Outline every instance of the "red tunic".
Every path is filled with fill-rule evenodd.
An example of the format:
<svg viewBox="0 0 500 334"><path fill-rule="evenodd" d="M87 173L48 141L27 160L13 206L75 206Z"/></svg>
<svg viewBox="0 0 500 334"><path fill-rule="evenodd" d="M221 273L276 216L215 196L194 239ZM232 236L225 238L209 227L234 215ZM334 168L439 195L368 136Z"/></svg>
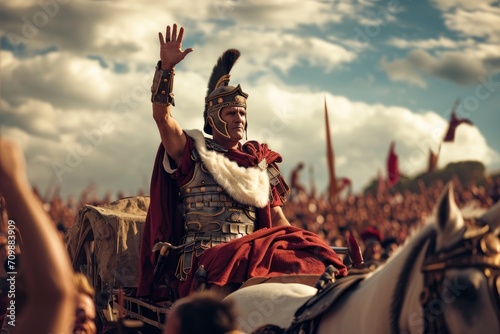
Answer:
<svg viewBox="0 0 500 334"><path fill-rule="evenodd" d="M208 274L207 283L221 285L229 283L241 283L251 277L298 273L309 274L323 274L326 265L333 264L339 271L338 276L346 276L347 270L339 256L315 234L296 227L287 226L271 228L270 207L283 205L277 187L272 187L273 199L266 207L257 210L256 231L249 235L208 249L198 258L194 257L192 269L186 281L178 282L174 275L178 258L173 250L169 256L167 268L167 275L181 297L188 295L195 288L194 275L199 265L203 264ZM157 298L156 292L152 285L154 267L156 263L157 254L153 254L151 250L156 242L165 241L178 245L184 233L183 221L178 208L178 188L191 179L194 168L191 152L194 146L193 140L188 135L183 162L172 176L163 169L164 147L160 145L155 162L151 183L150 204L142 239L140 259L140 275L137 296ZM225 153L226 157L244 167L256 166L264 157L269 165L283 161L279 154L268 149L267 145L252 141L246 143L238 149L229 150Z"/></svg>

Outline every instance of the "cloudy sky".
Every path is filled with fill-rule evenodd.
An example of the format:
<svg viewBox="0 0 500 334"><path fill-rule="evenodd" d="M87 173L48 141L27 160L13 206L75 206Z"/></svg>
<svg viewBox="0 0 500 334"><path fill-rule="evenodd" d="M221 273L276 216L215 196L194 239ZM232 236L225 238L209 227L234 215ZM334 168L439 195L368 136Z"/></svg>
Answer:
<svg viewBox="0 0 500 334"><path fill-rule="evenodd" d="M482 161L491 172L500 170L500 4L498 0L390 0L353 0L331 1L277 0L150 1L148 7L139 1L25 0L7 0L0 3L1 68L0 135L17 140L25 151L31 181L44 189L50 183L59 185L64 195L77 195L92 181L102 194L107 190L133 195L140 188L148 188L155 153L159 144L159 137L151 112L149 88L159 53L157 31L164 31L167 24L176 23L185 27L184 48L195 48L176 69L175 86L176 104L174 115L186 129L201 128L205 93L209 73L219 55L227 48L238 48L242 55L232 72L231 84L239 83L250 96L248 103L249 138L267 142L283 155L282 171L288 177L293 167L302 160L313 172L314 182L319 190L326 188L325 129L323 111L324 99L328 105L338 177L351 177L355 192L363 189L379 170L384 173L387 153L391 141L395 141L401 172L413 176L425 171L429 148L436 150L445 132L451 109L456 99L461 99L456 115L471 119L475 126L463 125L458 128L455 142L442 144L439 166L455 161L472 159ZM310 175L305 171L301 180L308 185Z"/></svg>

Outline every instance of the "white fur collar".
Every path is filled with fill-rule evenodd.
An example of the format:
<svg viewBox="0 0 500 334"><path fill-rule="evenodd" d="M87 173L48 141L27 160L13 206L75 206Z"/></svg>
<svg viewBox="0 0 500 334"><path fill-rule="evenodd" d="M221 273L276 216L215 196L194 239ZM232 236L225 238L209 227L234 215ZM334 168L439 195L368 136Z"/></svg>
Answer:
<svg viewBox="0 0 500 334"><path fill-rule="evenodd" d="M226 192L237 201L243 204L250 205L261 208L266 206L269 202L270 190L270 181L267 172L267 165L264 159L258 166L246 168L240 166L235 162L230 160L222 154L218 152L206 149L205 138L203 134L200 130L184 130L188 135L194 139L195 145L203 163L219 185L223 187Z"/></svg>

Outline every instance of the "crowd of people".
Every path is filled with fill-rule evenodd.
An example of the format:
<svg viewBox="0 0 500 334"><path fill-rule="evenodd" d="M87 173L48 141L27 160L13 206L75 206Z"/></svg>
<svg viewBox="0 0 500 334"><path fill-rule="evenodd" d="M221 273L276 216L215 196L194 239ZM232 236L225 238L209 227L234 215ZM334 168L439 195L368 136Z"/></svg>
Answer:
<svg viewBox="0 0 500 334"><path fill-rule="evenodd" d="M368 193L362 194L340 194L333 205L327 197L326 191L317 195L308 190L302 185L297 189L292 188L291 196L282 208L291 224L319 234L324 241L333 246L345 246L345 236L347 231L353 233L358 239L363 240L362 235L370 226L381 233L377 238L382 243L392 241L399 245L404 241L411 231L423 225L432 213L433 208L444 185L443 181L438 181L422 188L423 192L397 191L389 190L381 194ZM119 192L114 196L109 191L103 196L99 196L96 185L91 184L77 197L71 195L65 198L61 196L57 187L49 187L43 197L37 187L33 187L33 192L40 201L58 229L65 231L73 225L80 210L86 205L92 205L97 206L110 203L126 196L124 192ZM487 208L500 199L500 176L488 180L485 185L464 185L456 178L454 179L456 199L458 204L462 207ZM2 199L0 203L1 219L0 230L5 234L7 218ZM145 196L144 190L140 189L134 194L128 194L127 196Z"/></svg>
<svg viewBox="0 0 500 334"><path fill-rule="evenodd" d="M356 238L364 242L370 236L378 240L382 246L401 245L409 234L427 221L444 185L441 180L420 188L420 192L388 190L382 193L339 194L334 204L328 199L326 191L316 195L314 191L306 189L304 185L297 181L299 176L292 172L289 181L291 188L291 195L283 207L283 212L291 224L316 233L331 246L345 246L346 232L353 233ZM110 203L126 196L145 196L145 191L141 188L134 194L124 194L121 190L114 195L109 191L100 196L96 184L90 184L78 196L70 195L66 197L61 196L59 186L50 185L43 193L34 185L33 192L58 229L63 234L75 223L78 214L85 204L97 206ZM487 177L483 185L465 185L457 178L453 178L458 206L478 209L489 207L500 199L500 175L493 178ZM8 218L4 199L0 195L0 240L7 234ZM0 242L0 247L5 243Z"/></svg>
<svg viewBox="0 0 500 334"><path fill-rule="evenodd" d="M292 225L300 227L318 234L324 241L333 246L346 246L346 232L352 233L360 241L363 249L370 238L379 241L382 257L387 257L386 246L393 247L402 244L410 233L424 224L432 213L433 208L444 185L441 180L421 188L424 192L397 191L389 190L381 194L368 193L362 194L340 194L332 205L325 192L316 195L301 184L299 189L292 187L295 183L290 176L291 196L283 207L283 212ZM58 187L49 186L43 196L37 187L33 187L33 193L39 200L58 230L63 233L74 224L78 214L84 205L103 205L126 196L122 191L113 196L111 192L106 192L104 196L99 196L97 185L91 184L77 197L71 195L65 198L61 196ZM464 185L455 177L454 182L457 203L462 207L487 208L500 199L500 176L490 179L483 185ZM0 197L0 239L6 235L8 219L4 200ZM130 194L127 196L145 196L144 189L139 189L136 194Z"/></svg>

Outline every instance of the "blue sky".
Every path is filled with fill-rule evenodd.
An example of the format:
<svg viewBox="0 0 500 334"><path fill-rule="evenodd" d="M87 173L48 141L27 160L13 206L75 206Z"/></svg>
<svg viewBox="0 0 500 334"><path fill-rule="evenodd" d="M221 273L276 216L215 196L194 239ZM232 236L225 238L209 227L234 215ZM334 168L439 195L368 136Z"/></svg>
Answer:
<svg viewBox="0 0 500 334"><path fill-rule="evenodd" d="M385 174L385 161L390 142L395 141L402 172L413 177L426 169L428 148L436 150L445 132L450 110L457 98L461 101L456 114L470 119L475 126L462 125L458 129L455 143L443 143L439 164L441 168L451 161L480 160L491 172L500 170L500 41L500 1L435 0L431 1L402 0L326 1L271 0L161 1L147 6L133 1L89 1L71 0L13 1L0 3L1 65L0 123L2 135L17 140L25 150L30 180L44 189L50 183L60 186L64 195L78 195L91 181L98 185L98 193L122 191L132 196L139 188L147 188L159 137L151 112L148 92L158 55L157 33L174 22L186 28L184 46L196 49L176 68L175 88L176 104L174 115L186 129L201 128L204 97L209 74L217 58L227 48L238 48L243 55L233 69L231 83L239 83L250 96L248 102L249 139L264 140L283 155L282 171L287 177L294 166L301 161L314 170L314 180L319 191L325 189L327 182L323 112L324 98L328 103L338 177L352 178L354 191L361 191L380 171ZM304 173L301 180L307 184L310 176Z"/></svg>

